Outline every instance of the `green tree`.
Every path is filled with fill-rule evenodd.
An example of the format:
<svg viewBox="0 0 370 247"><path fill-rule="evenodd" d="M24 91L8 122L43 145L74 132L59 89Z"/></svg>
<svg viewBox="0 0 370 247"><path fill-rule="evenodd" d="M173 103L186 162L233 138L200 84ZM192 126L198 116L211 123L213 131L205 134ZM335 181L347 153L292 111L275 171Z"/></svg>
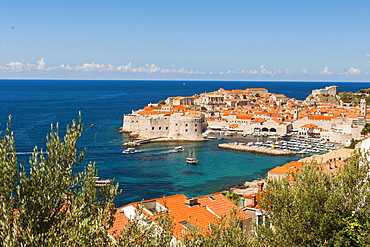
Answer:
<svg viewBox="0 0 370 247"><path fill-rule="evenodd" d="M47 136L46 151L40 150L36 146L28 164L17 162L13 132L10 131L10 120L7 127L5 135L1 137L0 148L0 211L0 237L4 246L107 246L111 244L107 236L107 232L113 221L113 201L118 192L118 185L111 185L97 188L94 183L98 174L96 164L91 162L82 169L81 173L74 170L83 161L86 151L77 152L77 139L81 136L83 128L80 118L77 122L73 120L71 126L66 128L66 134L62 140L59 136L58 126L51 128L51 133Z"/></svg>
<svg viewBox="0 0 370 247"><path fill-rule="evenodd" d="M370 205L369 201L370 191L368 176L369 164L367 160L367 155L362 156L358 153L347 160L345 166L337 177L331 176L314 164L304 166L299 173L293 175L294 182L290 182L286 179L280 181L269 180L261 200L261 205L266 211L266 216L269 220L271 225L258 225L252 243L264 243L264 246L370 246L370 230L369 225Z"/></svg>
<svg viewBox="0 0 370 247"><path fill-rule="evenodd" d="M355 149L356 145L357 144L361 141L360 140L356 140L352 138L351 141L350 145L346 148L353 149Z"/></svg>
<svg viewBox="0 0 370 247"><path fill-rule="evenodd" d="M362 130L361 131L361 135L365 135L369 133L370 133L370 123L366 123Z"/></svg>
<svg viewBox="0 0 370 247"><path fill-rule="evenodd" d="M158 105L165 105L166 104L165 100L160 100L159 102L158 100Z"/></svg>
<svg viewBox="0 0 370 247"><path fill-rule="evenodd" d="M370 88L366 89L361 89L357 92L360 93L370 94Z"/></svg>

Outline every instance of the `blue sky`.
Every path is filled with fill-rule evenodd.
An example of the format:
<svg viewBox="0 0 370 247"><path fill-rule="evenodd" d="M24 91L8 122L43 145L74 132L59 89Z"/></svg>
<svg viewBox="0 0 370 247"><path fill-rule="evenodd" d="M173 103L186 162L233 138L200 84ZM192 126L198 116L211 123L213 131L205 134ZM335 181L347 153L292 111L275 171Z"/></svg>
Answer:
<svg viewBox="0 0 370 247"><path fill-rule="evenodd" d="M323 80L346 81L370 81L370 1L313 0L309 1L272 0L212 1L128 1L124 0L110 1L69 1L34 1L3 0L0 9L0 78L79 78L134 79L210 79L233 80Z"/></svg>

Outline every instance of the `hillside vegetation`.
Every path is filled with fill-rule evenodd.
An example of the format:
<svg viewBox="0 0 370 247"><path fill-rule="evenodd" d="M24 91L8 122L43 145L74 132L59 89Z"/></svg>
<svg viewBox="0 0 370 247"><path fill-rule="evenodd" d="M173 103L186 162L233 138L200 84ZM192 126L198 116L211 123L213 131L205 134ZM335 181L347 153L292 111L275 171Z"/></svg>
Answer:
<svg viewBox="0 0 370 247"><path fill-rule="evenodd" d="M357 92L353 93L354 92L349 92L343 91L338 94L343 103L350 103L355 106L360 104L360 101L363 97L366 101L368 106L369 104L370 106L370 88L366 89L362 89Z"/></svg>

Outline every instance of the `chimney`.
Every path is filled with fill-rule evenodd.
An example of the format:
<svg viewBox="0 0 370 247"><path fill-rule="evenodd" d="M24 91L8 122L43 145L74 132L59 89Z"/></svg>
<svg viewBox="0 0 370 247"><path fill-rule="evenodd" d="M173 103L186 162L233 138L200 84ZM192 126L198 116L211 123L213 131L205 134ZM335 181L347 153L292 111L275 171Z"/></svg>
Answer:
<svg viewBox="0 0 370 247"><path fill-rule="evenodd" d="M259 193L263 191L264 182L257 182L258 192Z"/></svg>
<svg viewBox="0 0 370 247"><path fill-rule="evenodd" d="M198 205L198 199L196 198L189 198L185 199L185 205L192 207L193 206Z"/></svg>
<svg viewBox="0 0 370 247"><path fill-rule="evenodd" d="M256 207L257 205L256 195L252 195L252 207Z"/></svg>

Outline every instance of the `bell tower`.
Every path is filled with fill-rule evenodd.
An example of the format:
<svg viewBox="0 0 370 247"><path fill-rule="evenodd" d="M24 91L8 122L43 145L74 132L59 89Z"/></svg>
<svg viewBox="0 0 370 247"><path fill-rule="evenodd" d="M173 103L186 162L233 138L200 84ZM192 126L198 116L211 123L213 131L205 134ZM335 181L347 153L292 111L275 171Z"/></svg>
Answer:
<svg viewBox="0 0 370 247"><path fill-rule="evenodd" d="M367 108L366 100L365 99L361 99L360 102L361 115L366 116Z"/></svg>
<svg viewBox="0 0 370 247"><path fill-rule="evenodd" d="M298 118L298 114L299 112L297 108L295 108L294 111L294 117L293 117L296 121Z"/></svg>

